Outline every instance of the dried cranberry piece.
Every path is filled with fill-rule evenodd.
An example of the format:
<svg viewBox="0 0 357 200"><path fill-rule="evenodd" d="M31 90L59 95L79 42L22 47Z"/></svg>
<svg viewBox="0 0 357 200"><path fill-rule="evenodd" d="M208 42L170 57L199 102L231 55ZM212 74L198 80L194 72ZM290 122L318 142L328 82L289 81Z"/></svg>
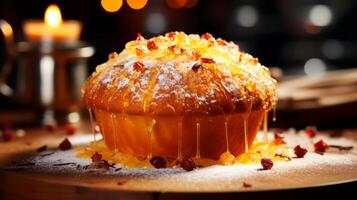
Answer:
<svg viewBox="0 0 357 200"><path fill-rule="evenodd" d="M46 125L46 129L50 132L53 132L58 129L58 125L56 121L54 121Z"/></svg>
<svg viewBox="0 0 357 200"><path fill-rule="evenodd" d="M15 136L15 132L11 129L5 129L3 133L3 137L4 141L10 141L14 139L16 135Z"/></svg>
<svg viewBox="0 0 357 200"><path fill-rule="evenodd" d="M160 168L165 168L166 166L166 160L164 158L157 156L153 157L150 159L150 162L154 167L159 169Z"/></svg>
<svg viewBox="0 0 357 200"><path fill-rule="evenodd" d="M72 146L70 142L66 137L59 145L59 149L65 151L71 149Z"/></svg>
<svg viewBox="0 0 357 200"><path fill-rule="evenodd" d="M327 150L329 146L321 139L322 140L320 140L314 144L314 151L318 153L322 153L327 151L325 150Z"/></svg>
<svg viewBox="0 0 357 200"><path fill-rule="evenodd" d="M171 51L175 52L176 45L171 45L173 46L169 46L168 49Z"/></svg>
<svg viewBox="0 0 357 200"><path fill-rule="evenodd" d="M312 127L307 127L305 130L305 135L310 138L312 138L316 136L316 129Z"/></svg>
<svg viewBox="0 0 357 200"><path fill-rule="evenodd" d="M286 141L285 143L284 138L285 137L281 136L281 133L276 131L274 133L274 142L277 146L278 145L286 144Z"/></svg>
<svg viewBox="0 0 357 200"><path fill-rule="evenodd" d="M144 64L140 62L135 62L133 65L133 69L138 72L144 72L145 71Z"/></svg>
<svg viewBox="0 0 357 200"><path fill-rule="evenodd" d="M38 152L40 152L44 151L48 149L48 146L46 145L44 145L38 148L37 149Z"/></svg>
<svg viewBox="0 0 357 200"><path fill-rule="evenodd" d="M204 39L208 40L214 37L209 33L206 33L202 35L201 38Z"/></svg>
<svg viewBox="0 0 357 200"><path fill-rule="evenodd" d="M202 63L206 63L211 64L209 63L214 63L216 62L212 59L208 58L201 58L201 61Z"/></svg>
<svg viewBox="0 0 357 200"><path fill-rule="evenodd" d="M303 158L306 153L307 153L307 149L302 147L299 145L298 145L294 148L294 152L297 158Z"/></svg>
<svg viewBox="0 0 357 200"><path fill-rule="evenodd" d="M92 162L100 162L98 161L102 160L102 155L97 152L96 152L91 156Z"/></svg>
<svg viewBox="0 0 357 200"><path fill-rule="evenodd" d="M187 171L191 171L195 169L196 168L197 168L196 164L195 163L191 158L185 158L181 161L180 165L183 169Z"/></svg>
<svg viewBox="0 0 357 200"><path fill-rule="evenodd" d="M273 161L269 158L262 158L261 160L261 164L264 170L270 170L273 166Z"/></svg>
<svg viewBox="0 0 357 200"><path fill-rule="evenodd" d="M173 39L175 38L176 33L174 32L170 32L166 34L167 37L172 40Z"/></svg>
<svg viewBox="0 0 357 200"><path fill-rule="evenodd" d="M245 182L242 183L243 187L247 188L252 187L252 184Z"/></svg>
<svg viewBox="0 0 357 200"><path fill-rule="evenodd" d="M153 50L158 49L158 46L157 46L155 41L148 41L147 46L147 47L149 50Z"/></svg>
<svg viewBox="0 0 357 200"><path fill-rule="evenodd" d="M195 63L192 67L191 69L196 72L197 72L200 67L201 67L201 64L199 63Z"/></svg>
<svg viewBox="0 0 357 200"><path fill-rule="evenodd" d="M72 134L76 133L77 129L74 125L70 124L67 124L64 129L65 129L65 132L69 135L74 135Z"/></svg>
<svg viewBox="0 0 357 200"><path fill-rule="evenodd" d="M196 51L193 51L192 56L193 54L193 59L196 61L200 60L201 56L200 52Z"/></svg>

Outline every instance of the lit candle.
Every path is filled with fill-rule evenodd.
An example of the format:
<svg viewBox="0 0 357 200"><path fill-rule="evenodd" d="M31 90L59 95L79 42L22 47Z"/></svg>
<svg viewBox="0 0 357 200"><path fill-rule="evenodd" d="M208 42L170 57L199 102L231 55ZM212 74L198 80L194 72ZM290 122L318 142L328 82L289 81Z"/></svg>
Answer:
<svg viewBox="0 0 357 200"><path fill-rule="evenodd" d="M44 21L40 20L27 20L24 24L23 28L26 36L30 41L54 41L58 42L69 41L75 41L79 39L81 30L81 22L74 20L62 20L61 12L57 5L50 5L46 10L45 14Z"/></svg>

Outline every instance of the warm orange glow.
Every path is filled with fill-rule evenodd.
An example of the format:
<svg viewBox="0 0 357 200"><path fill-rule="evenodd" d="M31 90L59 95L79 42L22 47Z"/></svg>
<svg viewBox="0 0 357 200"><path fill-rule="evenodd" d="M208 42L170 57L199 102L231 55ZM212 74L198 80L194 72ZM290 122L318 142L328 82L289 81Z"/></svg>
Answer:
<svg viewBox="0 0 357 200"><path fill-rule="evenodd" d="M169 7L174 8L181 8L185 6L188 0L166 0L166 4L167 3Z"/></svg>
<svg viewBox="0 0 357 200"><path fill-rule="evenodd" d="M186 4L183 6L186 8L191 8L195 6L198 2L198 0L187 0Z"/></svg>
<svg viewBox="0 0 357 200"><path fill-rule="evenodd" d="M101 0L101 4L105 11L106 10L108 12L114 12L118 11L121 7L123 3L123 1L121 0Z"/></svg>
<svg viewBox="0 0 357 200"><path fill-rule="evenodd" d="M62 22L62 18L60 10L58 6L54 4L53 4L49 6L48 7L45 12L45 24L51 27L58 27Z"/></svg>
<svg viewBox="0 0 357 200"><path fill-rule="evenodd" d="M130 8L131 7L133 9L138 10L143 8L147 4L148 0L127 0L127 2Z"/></svg>

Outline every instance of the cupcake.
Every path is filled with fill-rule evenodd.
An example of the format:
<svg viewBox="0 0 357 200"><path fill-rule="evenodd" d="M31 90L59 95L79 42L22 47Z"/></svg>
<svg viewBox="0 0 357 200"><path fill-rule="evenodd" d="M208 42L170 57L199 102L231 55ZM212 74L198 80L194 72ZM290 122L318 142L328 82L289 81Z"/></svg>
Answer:
<svg viewBox="0 0 357 200"><path fill-rule="evenodd" d="M119 153L147 159L159 156L170 160L179 160L186 158L218 160L224 155L238 156L248 150L252 144L267 112L275 106L276 100L276 81L271 77L268 69L259 63L257 58L241 51L237 45L219 38L215 39L212 35L207 33L201 36L194 34L188 35L182 32L173 32L147 39L139 34L136 39L127 43L124 50L120 53L111 53L107 62L98 66L83 88L83 99L85 104L94 114L107 148Z"/></svg>

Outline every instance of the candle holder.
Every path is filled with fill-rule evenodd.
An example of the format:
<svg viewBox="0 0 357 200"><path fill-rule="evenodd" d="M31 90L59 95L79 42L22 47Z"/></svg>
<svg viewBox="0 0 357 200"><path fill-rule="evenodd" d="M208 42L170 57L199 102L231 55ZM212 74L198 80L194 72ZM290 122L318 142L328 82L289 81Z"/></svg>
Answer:
<svg viewBox="0 0 357 200"><path fill-rule="evenodd" d="M19 100L23 103L40 108L44 112L43 123L46 124L51 123L55 119L60 122L67 120L70 122L76 122L79 117L72 117L66 116L70 113L79 112L81 103L81 87L87 77L87 61L94 53L94 48L83 42L77 41L75 42L61 42L57 43L49 42L21 42L17 43L18 68L17 71L16 92Z"/></svg>

